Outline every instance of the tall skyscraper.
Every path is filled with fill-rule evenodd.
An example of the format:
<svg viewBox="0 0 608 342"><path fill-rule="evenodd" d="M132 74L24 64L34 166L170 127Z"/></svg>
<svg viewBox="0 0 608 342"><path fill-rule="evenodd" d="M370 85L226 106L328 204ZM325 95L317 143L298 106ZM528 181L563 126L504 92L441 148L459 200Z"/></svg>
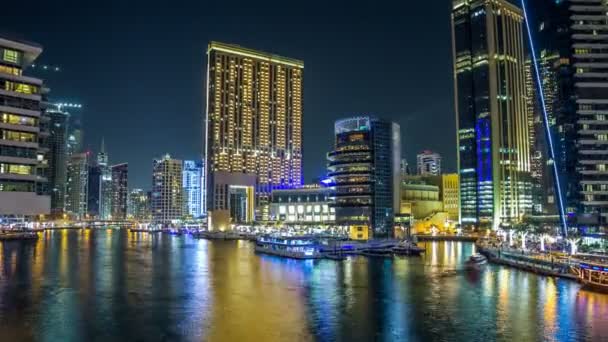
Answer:
<svg viewBox="0 0 608 342"><path fill-rule="evenodd" d="M578 160L576 169L578 173L580 202L579 223L583 226L606 227L608 223L608 133L608 75L606 71L608 60L607 50L608 44L608 3L603 0L576 0L570 2L573 56L572 62L575 69L574 82L576 101L576 115L578 126L578 138L577 142L578 150Z"/></svg>
<svg viewBox="0 0 608 342"><path fill-rule="evenodd" d="M64 211L65 201L65 197L67 165L67 133L69 114L56 106L52 106L46 110L50 121L49 126L50 133L48 139L48 178L51 200L51 214L55 217L61 217Z"/></svg>
<svg viewBox="0 0 608 342"><path fill-rule="evenodd" d="M147 220L150 218L149 201L148 193L141 189L133 189L129 192L128 205L128 212L127 217L132 219L141 220Z"/></svg>
<svg viewBox="0 0 608 342"><path fill-rule="evenodd" d="M111 216L113 220L123 220L127 218L128 194L128 163L123 163L111 166Z"/></svg>
<svg viewBox="0 0 608 342"><path fill-rule="evenodd" d="M110 219L112 215L112 171L108 163L108 156L105 150L104 140L102 139L100 151L97 156L97 164L100 170L99 201L99 217L104 220Z"/></svg>
<svg viewBox="0 0 608 342"><path fill-rule="evenodd" d="M66 212L77 219L81 219L85 218L87 213L88 185L88 169L89 171L88 157L88 153L79 153L70 155L67 167L66 197L65 208Z"/></svg>
<svg viewBox="0 0 608 342"><path fill-rule="evenodd" d="M455 91L458 139L458 168L460 181L461 221L462 225L477 225L497 228L501 225L520 221L524 214L531 212L531 191L529 137L525 98L525 82L523 26L523 14L521 9L504 0L453 0L452 31Z"/></svg>
<svg viewBox="0 0 608 342"><path fill-rule="evenodd" d="M183 173L184 199L186 206L186 211L185 215L191 216L193 218L199 218L205 215L206 211L205 200L205 188L204 165L204 161L197 161L187 160L183 162Z"/></svg>
<svg viewBox="0 0 608 342"><path fill-rule="evenodd" d="M420 175L441 175L441 156L437 153L433 152L429 150L425 150L417 155L417 173Z"/></svg>
<svg viewBox="0 0 608 342"><path fill-rule="evenodd" d="M152 195L151 199L152 215L153 221L162 224L168 224L173 221L182 219L183 209L183 185L182 160L171 159L170 155L165 155L163 158L153 161Z"/></svg>
<svg viewBox="0 0 608 342"><path fill-rule="evenodd" d="M401 177L400 168L401 155L400 126L396 123L366 116L338 120L335 124L335 149L328 154L328 175L334 190L332 194L332 204L335 208L336 224L350 226L352 238L363 238L367 236L378 238L393 237L393 224L394 214L399 212L400 181Z"/></svg>
<svg viewBox="0 0 608 342"><path fill-rule="evenodd" d="M303 62L241 47L217 42L211 42L208 49L207 76L207 87L206 150L207 174L219 171L253 174L257 175L256 203L258 218L267 218L271 191L276 188L299 187L302 183L302 132ZM213 177L208 177L208 182L212 181ZM209 183L209 190L214 186Z"/></svg>
<svg viewBox="0 0 608 342"><path fill-rule="evenodd" d="M31 64L43 50L39 45L22 41L5 36L0 36L0 179L0 219L4 216L15 218L26 218L50 213L50 197L46 195L47 179L39 175L38 168L47 162L44 158L44 153L40 148L39 139L44 130L40 121L42 112L41 107L42 94L44 89L42 80L23 75L23 70Z"/></svg>

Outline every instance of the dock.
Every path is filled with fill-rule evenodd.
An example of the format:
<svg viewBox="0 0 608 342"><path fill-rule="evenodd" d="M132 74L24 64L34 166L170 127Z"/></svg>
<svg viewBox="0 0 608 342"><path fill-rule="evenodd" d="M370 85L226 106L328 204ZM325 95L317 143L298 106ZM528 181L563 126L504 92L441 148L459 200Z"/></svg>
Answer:
<svg viewBox="0 0 608 342"><path fill-rule="evenodd" d="M558 277L576 281L577 277L572 270L572 265L567 262L554 259L548 259L538 256L523 254L519 254L515 251L481 247L477 246L480 253L487 257L490 262L508 266L540 275L554 277Z"/></svg>

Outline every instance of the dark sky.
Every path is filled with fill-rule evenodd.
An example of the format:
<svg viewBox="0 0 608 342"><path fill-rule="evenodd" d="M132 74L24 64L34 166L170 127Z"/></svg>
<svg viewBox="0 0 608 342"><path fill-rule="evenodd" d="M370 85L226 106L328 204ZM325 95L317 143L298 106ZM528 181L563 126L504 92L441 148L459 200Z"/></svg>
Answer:
<svg viewBox="0 0 608 342"><path fill-rule="evenodd" d="M150 188L152 159L166 153L181 159L194 159L202 154L205 52L208 41L219 40L303 60L305 64L304 77L304 173L306 183L323 174L325 167L325 153L332 148L333 121L338 118L365 113L396 120L401 126L404 153L411 164L415 162L415 154L423 149L437 150L444 157L444 169L455 170L455 121L453 111L450 22L450 1L403 1L393 4L369 1L362 5L346 2L339 4L310 4L306 2L214 1L165 1L161 3L105 0L79 2L72 4L50 1L27 2L11 1L4 4L0 31L12 32L45 46L39 62L62 66L63 72L47 79L52 98L81 102L84 106L85 145L95 152L103 135L111 163L129 162L129 187Z"/></svg>

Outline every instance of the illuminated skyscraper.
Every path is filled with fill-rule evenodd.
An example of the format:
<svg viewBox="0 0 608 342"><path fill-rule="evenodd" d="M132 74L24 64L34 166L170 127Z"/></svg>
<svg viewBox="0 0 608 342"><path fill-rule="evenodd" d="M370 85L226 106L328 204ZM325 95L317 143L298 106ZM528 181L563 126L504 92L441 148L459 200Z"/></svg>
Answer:
<svg viewBox="0 0 608 342"><path fill-rule="evenodd" d="M578 160L576 169L579 181L579 195L581 199L578 218L581 225L608 227L608 87L608 74L606 70L608 63L608 3L604 0L572 0L570 4L573 54L572 62L575 69L574 84L576 99L576 112L578 135L577 145L578 149Z"/></svg>
<svg viewBox="0 0 608 342"><path fill-rule="evenodd" d="M461 220L462 225L481 225L496 228L500 225L519 221L524 214L531 212L531 192L529 140L525 98L525 86L523 13L521 9L504 0L453 0L452 29L455 93L458 136L458 166L460 182Z"/></svg>
<svg viewBox="0 0 608 342"><path fill-rule="evenodd" d="M41 123L43 92L44 88L42 80L23 75L23 70L30 65L42 51L41 46L0 35L0 219L4 216L11 218L25 218L50 213L50 197L46 195L47 179L41 176L38 170L46 166L45 154L41 149L40 138L42 134L48 135L48 122Z"/></svg>
<svg viewBox="0 0 608 342"><path fill-rule="evenodd" d="M183 209L183 185L182 160L171 159L170 155L166 155L161 159L153 160L152 190L151 197L152 217L154 222L162 224L168 224L173 221L182 219Z"/></svg>
<svg viewBox="0 0 608 342"><path fill-rule="evenodd" d="M77 219L84 219L87 212L88 186L88 153L78 153L70 156L67 168L66 196L65 211Z"/></svg>
<svg viewBox="0 0 608 342"><path fill-rule="evenodd" d="M148 193L141 189L133 189L129 192L128 203L128 218L132 219L141 220L148 220L150 217L149 204L149 200Z"/></svg>
<svg viewBox="0 0 608 342"><path fill-rule="evenodd" d="M125 220L127 215L128 185L128 163L123 163L111 166L111 216L113 220Z"/></svg>
<svg viewBox="0 0 608 342"><path fill-rule="evenodd" d="M67 150L67 135L69 114L56 106L53 106L47 109L46 114L49 118L49 136L47 142L48 150L48 177L51 200L51 212L54 217L61 217L64 211L65 201L66 178L68 157Z"/></svg>
<svg viewBox="0 0 608 342"><path fill-rule="evenodd" d="M441 175L441 156L437 153L427 150L425 150L417 155L417 175Z"/></svg>
<svg viewBox="0 0 608 342"><path fill-rule="evenodd" d="M204 161L195 161L187 160L183 162L183 173L184 199L186 206L186 215L196 218L202 217L206 214L205 199L205 188L204 165Z"/></svg>
<svg viewBox="0 0 608 342"><path fill-rule="evenodd" d="M395 213L399 212L400 198L399 200L401 174L400 169L401 155L400 126L396 123L367 116L343 119L335 122L335 149L328 154L328 173L333 189L332 196L332 205L335 209L336 224L350 227L351 237L357 239L393 237L393 221Z"/></svg>
<svg viewBox="0 0 608 342"><path fill-rule="evenodd" d="M208 50L207 91L206 150L207 174L218 171L253 174L257 176L256 203L258 209L256 217L266 218L271 191L277 188L296 187L302 185L302 130L303 62L241 47L217 42L210 42ZM212 181L214 177L208 177L208 182ZM209 190L214 186L209 184Z"/></svg>

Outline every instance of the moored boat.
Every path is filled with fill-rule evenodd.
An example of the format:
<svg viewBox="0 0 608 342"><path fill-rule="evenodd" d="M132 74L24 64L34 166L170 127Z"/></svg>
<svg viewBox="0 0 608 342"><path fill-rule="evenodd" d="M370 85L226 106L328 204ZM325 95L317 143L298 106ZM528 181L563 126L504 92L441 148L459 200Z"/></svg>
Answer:
<svg viewBox="0 0 608 342"><path fill-rule="evenodd" d="M599 292L608 293L608 264L605 264L597 262L593 262L581 261L575 269L575 271L579 280L583 285L583 289L584 288Z"/></svg>
<svg viewBox="0 0 608 342"><path fill-rule="evenodd" d="M287 237L265 236L261 236L256 240L255 253L260 253L273 255L290 258L301 259L315 259L323 257L315 240L309 237Z"/></svg>
<svg viewBox="0 0 608 342"><path fill-rule="evenodd" d="M424 248L422 248L418 246L414 243L406 240L399 243L397 246L393 247L393 251L395 254L402 255L419 255L425 251Z"/></svg>
<svg viewBox="0 0 608 342"><path fill-rule="evenodd" d="M13 232L8 232L0 233L0 241L17 240L37 240L39 237L37 233L36 232L24 231L17 231Z"/></svg>

